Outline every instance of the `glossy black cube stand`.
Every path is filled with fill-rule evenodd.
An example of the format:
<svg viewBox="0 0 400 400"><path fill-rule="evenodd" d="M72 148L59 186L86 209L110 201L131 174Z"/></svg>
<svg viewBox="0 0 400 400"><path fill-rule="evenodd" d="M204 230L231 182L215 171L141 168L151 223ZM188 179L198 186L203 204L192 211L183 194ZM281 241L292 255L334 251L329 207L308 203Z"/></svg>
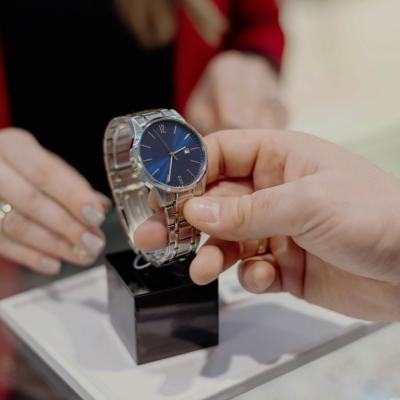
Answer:
<svg viewBox="0 0 400 400"><path fill-rule="evenodd" d="M137 270L133 268L135 253L131 250L106 255L109 307L111 323L137 364L141 364L217 345L219 328L218 307L218 280L206 286L199 286L194 284L188 275L190 260L160 268L151 266L143 270Z"/></svg>

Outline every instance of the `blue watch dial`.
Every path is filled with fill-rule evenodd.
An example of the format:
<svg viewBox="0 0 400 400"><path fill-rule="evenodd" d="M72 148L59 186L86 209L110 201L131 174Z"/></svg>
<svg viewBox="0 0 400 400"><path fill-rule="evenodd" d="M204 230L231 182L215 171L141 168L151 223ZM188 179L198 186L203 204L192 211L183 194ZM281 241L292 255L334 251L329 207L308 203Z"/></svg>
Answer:
<svg viewBox="0 0 400 400"><path fill-rule="evenodd" d="M158 182L171 187L185 187L195 182L201 175L206 158L201 138L194 131L184 124L173 120L165 120L155 122L145 129L139 143L140 148L139 152L145 169Z"/></svg>

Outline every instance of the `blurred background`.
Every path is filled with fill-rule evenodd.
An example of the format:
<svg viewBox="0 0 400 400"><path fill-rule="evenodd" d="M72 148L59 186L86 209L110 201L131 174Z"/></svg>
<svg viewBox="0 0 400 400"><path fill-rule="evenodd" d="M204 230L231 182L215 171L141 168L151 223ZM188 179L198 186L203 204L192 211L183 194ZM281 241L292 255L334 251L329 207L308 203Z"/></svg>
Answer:
<svg viewBox="0 0 400 400"><path fill-rule="evenodd" d="M289 108L291 128L312 133L344 145L370 158L392 172L400 172L400 160L398 156L400 147L400 26L398 19L400 12L400 2L396 0L322 0L284 0L282 4L281 18L286 37L286 49L283 74L284 97Z"/></svg>
<svg viewBox="0 0 400 400"><path fill-rule="evenodd" d="M400 176L400 41L400 0L280 0L281 22L286 38L285 52L280 78L282 103L287 106L289 128L314 134L340 144L367 157L394 174ZM393 346L400 334L400 328L364 339L276 380L240 399L268 399L311 398L388 399L399 393L398 374L393 373L400 364L399 346ZM3 326L0 337L0 399L73 399L78 398ZM34 273L27 269L12 269L9 262L2 261L0 267L0 298L49 282L49 278ZM111 215L104 226L108 237L107 250L127 247L124 235L117 227L115 215ZM73 274L80 270L67 264L58 278ZM323 386L309 380L309 376L325 378ZM383 364L393 366L390 371L379 369ZM368 351L372 348L379 349L372 354Z"/></svg>

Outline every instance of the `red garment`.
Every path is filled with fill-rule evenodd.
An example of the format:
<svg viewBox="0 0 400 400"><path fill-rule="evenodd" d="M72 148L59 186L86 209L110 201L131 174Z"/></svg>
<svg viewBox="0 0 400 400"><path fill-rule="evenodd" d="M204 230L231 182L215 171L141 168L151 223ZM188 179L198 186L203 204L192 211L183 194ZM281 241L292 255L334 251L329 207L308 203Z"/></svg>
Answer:
<svg viewBox="0 0 400 400"><path fill-rule="evenodd" d="M10 120L10 116L8 103L6 83L3 58L1 44L0 47L0 129L10 125L11 121Z"/></svg>
<svg viewBox="0 0 400 400"><path fill-rule="evenodd" d="M184 113L185 104L194 86L211 58L221 51L227 49L252 50L264 55L279 68L284 46L284 37L279 24L279 13L275 0L214 0L224 15L229 16L230 24L230 29L223 46L218 48L208 45L200 36L184 11L180 10L178 15L179 27L176 41L174 81L175 85L175 106L180 112ZM3 61L0 46L0 128L11 125L11 120L7 96L7 88Z"/></svg>
<svg viewBox="0 0 400 400"><path fill-rule="evenodd" d="M175 68L175 107L184 114L185 105L192 90L211 58L221 51L228 49L235 49L247 51L254 51L265 56L278 68L280 67L284 46L284 36L279 23L279 11L275 0L214 0L223 14L229 16L230 29L223 47L218 48L212 47L205 42L198 33L188 17L181 9L179 13L179 28L176 43Z"/></svg>

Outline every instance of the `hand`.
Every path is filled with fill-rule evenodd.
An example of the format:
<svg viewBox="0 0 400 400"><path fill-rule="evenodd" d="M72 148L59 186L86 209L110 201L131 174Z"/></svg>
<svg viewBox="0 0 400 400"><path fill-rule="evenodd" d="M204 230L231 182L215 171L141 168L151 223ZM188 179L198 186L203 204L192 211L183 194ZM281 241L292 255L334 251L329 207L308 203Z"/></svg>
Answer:
<svg viewBox="0 0 400 400"><path fill-rule="evenodd" d="M247 54L236 51L226 51L215 57L209 64L189 98L186 110L186 118L204 135L220 129L235 128L281 128L286 125L287 115L286 108L279 102L279 86L277 74L269 63L264 57L254 54Z"/></svg>
<svg viewBox="0 0 400 400"><path fill-rule="evenodd" d="M87 181L62 160L39 145L32 135L20 129L10 128L0 131L0 199L10 204L13 208L0 223L0 255L45 274L53 274L59 271L62 260L82 265L92 263L104 247L105 239L98 226L103 222L106 209L110 207L109 199L92 189Z"/></svg>
<svg viewBox="0 0 400 400"><path fill-rule="evenodd" d="M197 284L207 284L238 260L242 260L239 271L239 279L244 287L255 293L286 291L313 303L359 318L375 320L400 320L400 186L398 181L366 160L330 143L309 135L280 131L238 131L218 132L205 138L209 157L207 177L208 190L205 196L189 200L184 207L184 215L191 224L210 235L210 239L199 251L190 268L191 277ZM135 242L144 250L162 247L166 239L166 230L159 215L140 226L135 236ZM269 237L269 245L265 254L257 254L258 240Z"/></svg>

